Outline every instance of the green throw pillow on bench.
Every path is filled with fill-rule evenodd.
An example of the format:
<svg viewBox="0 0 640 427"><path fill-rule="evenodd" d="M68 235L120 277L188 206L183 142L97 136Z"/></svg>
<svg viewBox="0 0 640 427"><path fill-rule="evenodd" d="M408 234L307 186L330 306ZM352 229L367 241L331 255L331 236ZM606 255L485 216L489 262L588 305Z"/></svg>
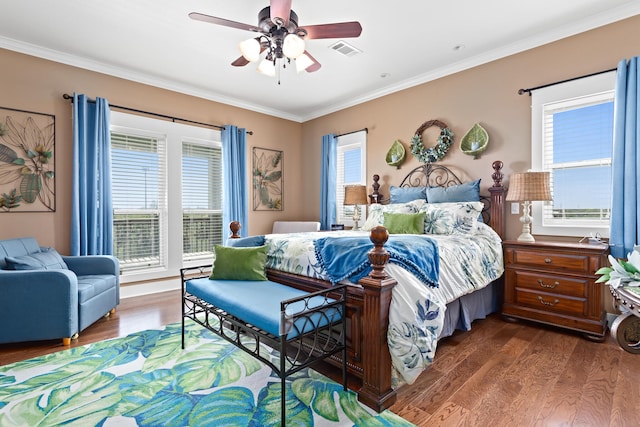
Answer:
<svg viewBox="0 0 640 427"><path fill-rule="evenodd" d="M255 280L262 281L267 280L265 269L267 258L267 245L252 247L230 247L219 245L214 245L214 250L215 254L214 258L213 269L210 279L229 280Z"/></svg>

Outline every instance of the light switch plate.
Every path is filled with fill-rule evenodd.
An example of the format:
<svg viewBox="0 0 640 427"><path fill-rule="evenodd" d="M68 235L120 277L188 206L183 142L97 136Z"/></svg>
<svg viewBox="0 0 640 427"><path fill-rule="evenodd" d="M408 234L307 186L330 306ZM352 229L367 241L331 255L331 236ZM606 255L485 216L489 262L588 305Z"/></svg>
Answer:
<svg viewBox="0 0 640 427"><path fill-rule="evenodd" d="M511 214L519 214L519 203L515 202L511 203Z"/></svg>

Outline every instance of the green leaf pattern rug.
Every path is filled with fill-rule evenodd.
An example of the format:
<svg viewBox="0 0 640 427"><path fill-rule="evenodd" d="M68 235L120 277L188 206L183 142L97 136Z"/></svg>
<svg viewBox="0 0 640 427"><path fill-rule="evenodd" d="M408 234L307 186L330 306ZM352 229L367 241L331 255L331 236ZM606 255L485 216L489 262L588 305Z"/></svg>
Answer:
<svg viewBox="0 0 640 427"><path fill-rule="evenodd" d="M181 349L181 327L179 323L169 325L161 330L147 330L124 337L75 348L0 367L0 426L100 426L104 427L153 426L217 426L251 427L280 425L280 379L267 366L193 322L188 322L186 330L186 349ZM378 415L358 403L356 393L342 390L342 386L308 368L287 379L287 426L414 426L388 410Z"/></svg>

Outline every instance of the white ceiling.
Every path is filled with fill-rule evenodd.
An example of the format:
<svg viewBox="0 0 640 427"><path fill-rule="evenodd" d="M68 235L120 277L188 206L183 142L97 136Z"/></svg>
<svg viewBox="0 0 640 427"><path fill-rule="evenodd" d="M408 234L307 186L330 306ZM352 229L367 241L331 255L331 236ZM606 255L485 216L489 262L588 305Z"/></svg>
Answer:
<svg viewBox="0 0 640 427"><path fill-rule="evenodd" d="M293 0L292 8L298 14L300 26L359 20L363 29L360 38L344 39L364 53L351 57L345 57L328 48L337 39L307 40L307 49L323 66L318 72L297 74L294 66L281 71L281 83L256 71L254 63L240 69L229 64L239 56L238 42L253 37L255 33L192 20L186 15L194 11L256 26L257 14L270 0L2 0L0 15L0 47L60 62L301 122L471 67L635 15L640 14L640 0L394 0ZM74 91L71 86L60 91Z"/></svg>

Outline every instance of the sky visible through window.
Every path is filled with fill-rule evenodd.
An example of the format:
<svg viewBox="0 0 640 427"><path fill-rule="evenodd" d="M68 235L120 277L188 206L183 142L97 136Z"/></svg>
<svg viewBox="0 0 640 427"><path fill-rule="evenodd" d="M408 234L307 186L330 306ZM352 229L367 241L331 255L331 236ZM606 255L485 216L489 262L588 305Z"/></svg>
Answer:
<svg viewBox="0 0 640 427"><path fill-rule="evenodd" d="M553 163L579 162L611 158L612 152L613 130L613 101L555 113L553 117ZM588 166L554 170L553 198L554 209L609 209L611 204L611 165L596 166L592 164Z"/></svg>
<svg viewBox="0 0 640 427"><path fill-rule="evenodd" d="M359 184L361 180L361 148L356 148L358 149L345 150L344 155L344 184Z"/></svg>

